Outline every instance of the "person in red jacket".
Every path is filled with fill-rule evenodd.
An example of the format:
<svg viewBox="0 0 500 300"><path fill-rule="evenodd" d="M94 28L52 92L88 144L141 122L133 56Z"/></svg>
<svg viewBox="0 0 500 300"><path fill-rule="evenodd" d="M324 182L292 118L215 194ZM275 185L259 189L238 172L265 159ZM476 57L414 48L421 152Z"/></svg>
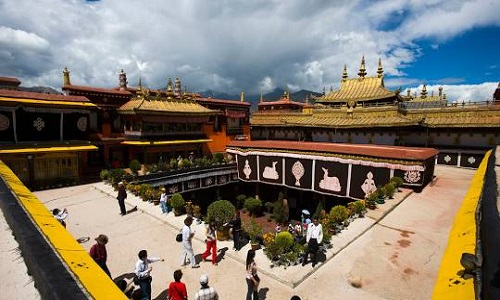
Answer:
<svg viewBox="0 0 500 300"><path fill-rule="evenodd" d="M106 244L108 243L108 238L105 234L100 234L96 239L95 237L96 243L91 247L90 251L90 255L95 261L103 270L111 279L111 275L109 270L106 264L107 258Z"/></svg>
<svg viewBox="0 0 500 300"><path fill-rule="evenodd" d="M186 300L188 299L186 286L185 283L181 282L182 274L183 276L182 271L178 269L178 270L174 271L174 281L169 284L168 293L168 299L171 300Z"/></svg>

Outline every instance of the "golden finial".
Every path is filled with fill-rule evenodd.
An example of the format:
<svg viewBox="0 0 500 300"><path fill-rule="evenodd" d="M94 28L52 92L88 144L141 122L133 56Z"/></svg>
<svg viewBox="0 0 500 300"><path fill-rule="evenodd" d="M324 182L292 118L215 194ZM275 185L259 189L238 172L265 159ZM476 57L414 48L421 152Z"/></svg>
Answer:
<svg viewBox="0 0 500 300"><path fill-rule="evenodd" d="M243 102L244 102L244 92L242 91L240 95L240 101Z"/></svg>
<svg viewBox="0 0 500 300"><path fill-rule="evenodd" d="M70 80L70 73L67 68L66 66L63 71L63 85L71 85Z"/></svg>
<svg viewBox="0 0 500 300"><path fill-rule="evenodd" d="M172 81L170 77L168 78L167 87L167 92L169 93L173 92L173 90Z"/></svg>
<svg viewBox="0 0 500 300"><path fill-rule="evenodd" d="M424 99L427 97L427 91L426 84L424 84L421 92L421 98Z"/></svg>
<svg viewBox="0 0 500 300"><path fill-rule="evenodd" d="M411 95L411 90L409 89L407 89L407 96L410 97Z"/></svg>
<svg viewBox="0 0 500 300"><path fill-rule="evenodd" d="M366 74L365 60L363 55L362 58L362 59L360 68L358 74L360 78L364 78L365 77L367 73Z"/></svg>
<svg viewBox="0 0 500 300"><path fill-rule="evenodd" d="M346 65L345 63L344 65L342 79L342 81L346 81L348 79L348 75Z"/></svg>
<svg viewBox="0 0 500 300"><path fill-rule="evenodd" d="M381 58L379 58L378 64L377 75L378 73L378 78L382 78L383 76L383 69L381 61Z"/></svg>
<svg viewBox="0 0 500 300"><path fill-rule="evenodd" d="M142 79L140 76L138 86L138 90L142 90Z"/></svg>
<svg viewBox="0 0 500 300"><path fill-rule="evenodd" d="M260 94L260 98L259 102L262 103L263 101L263 94L261 90Z"/></svg>

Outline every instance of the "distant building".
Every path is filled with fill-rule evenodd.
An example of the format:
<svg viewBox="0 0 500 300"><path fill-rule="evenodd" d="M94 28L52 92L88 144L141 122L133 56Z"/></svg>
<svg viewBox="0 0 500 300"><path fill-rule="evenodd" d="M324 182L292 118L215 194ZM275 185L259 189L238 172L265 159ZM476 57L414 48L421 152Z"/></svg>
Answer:
<svg viewBox="0 0 500 300"><path fill-rule="evenodd" d="M385 88L382 64L380 59L376 76L366 76L365 62L363 57L357 78L348 78L345 65L339 89L305 101L310 103L302 103L290 100L287 95L277 101L266 102L261 99L257 112L253 113L250 120L252 140L279 140L388 145L423 147L431 147L439 149L438 163L468 167L477 167L485 151L500 142L500 102L493 100L472 101L467 103L449 103L441 87L437 94L429 93L424 85L419 95L408 90L406 95L401 94L399 89L394 91ZM498 98L500 93L498 88L494 95L494 99Z"/></svg>

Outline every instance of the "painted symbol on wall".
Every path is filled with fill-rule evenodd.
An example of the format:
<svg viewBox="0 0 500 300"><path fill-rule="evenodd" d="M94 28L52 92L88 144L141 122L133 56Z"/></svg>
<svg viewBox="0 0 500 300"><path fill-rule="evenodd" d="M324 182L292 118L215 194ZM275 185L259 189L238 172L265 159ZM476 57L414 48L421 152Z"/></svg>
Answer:
<svg viewBox="0 0 500 300"><path fill-rule="evenodd" d="M179 191L179 189L177 185L173 185L175 186L171 186L169 189L169 193L171 194L175 193Z"/></svg>
<svg viewBox="0 0 500 300"><path fill-rule="evenodd" d="M213 184L213 180L212 177L207 177L209 178L205 178L205 185L208 186Z"/></svg>
<svg viewBox="0 0 500 300"><path fill-rule="evenodd" d="M45 123L42 118L38 117L33 123L33 126L38 130L36 131L40 131L45 127Z"/></svg>
<svg viewBox="0 0 500 300"><path fill-rule="evenodd" d="M83 132L86 131L87 125L87 118L85 117L80 117L78 121L77 122L77 128L81 131Z"/></svg>
<svg viewBox="0 0 500 300"><path fill-rule="evenodd" d="M300 186L300 180L303 176L305 172L305 170L303 165L300 161L296 161L292 167L292 173L294 176L296 180L295 184L296 186Z"/></svg>
<svg viewBox="0 0 500 300"><path fill-rule="evenodd" d="M448 155L447 154L444 158L444 160L447 164L448 163L451 161L451 157Z"/></svg>
<svg viewBox="0 0 500 300"><path fill-rule="evenodd" d="M322 169L324 173L323 179L320 180L319 185L320 188L325 190L329 190L337 192L341 191L341 186L338 178L334 176L328 176L328 169L322 167Z"/></svg>
<svg viewBox="0 0 500 300"><path fill-rule="evenodd" d="M419 181L420 179L420 172L418 171L406 171L404 175L404 180L410 183L415 183Z"/></svg>
<svg viewBox="0 0 500 300"><path fill-rule="evenodd" d="M365 197L368 197L369 195L370 194L376 190L376 186L375 182L373 178L373 174L372 172L368 172L365 180L361 187L361 188L365 194Z"/></svg>
<svg viewBox="0 0 500 300"><path fill-rule="evenodd" d="M472 155L471 157L469 157L467 161L468 161L468 163L472 165L473 164L477 161L476 160Z"/></svg>
<svg viewBox="0 0 500 300"><path fill-rule="evenodd" d="M249 161L247 160L245 160L245 164L243 170L244 175L245 173L246 179L249 179L249 177L252 172L251 167L250 169Z"/></svg>
<svg viewBox="0 0 500 300"><path fill-rule="evenodd" d="M272 164L272 166L265 166L262 176L267 179L276 180L279 178L279 175L276 170L276 164L278 163L277 161L273 161Z"/></svg>

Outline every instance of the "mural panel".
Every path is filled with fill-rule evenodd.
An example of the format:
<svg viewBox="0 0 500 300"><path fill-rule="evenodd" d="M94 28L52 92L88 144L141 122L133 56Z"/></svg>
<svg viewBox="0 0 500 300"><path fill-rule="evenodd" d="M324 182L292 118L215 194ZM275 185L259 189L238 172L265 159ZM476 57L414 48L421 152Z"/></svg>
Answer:
<svg viewBox="0 0 500 300"><path fill-rule="evenodd" d="M394 170L394 175L403 179L404 185L406 185L419 186L423 184L424 177L424 173L419 171L412 171Z"/></svg>
<svg viewBox="0 0 500 300"><path fill-rule="evenodd" d="M302 189L312 189L312 160L291 158L285 158L285 185L295 188Z"/></svg>
<svg viewBox="0 0 500 300"><path fill-rule="evenodd" d="M349 196L354 198L361 199L365 198L379 186L383 186L389 181L390 177L390 169L383 168L379 168L367 166L356 165L352 165L351 179L350 188L350 192Z"/></svg>
<svg viewBox="0 0 500 300"><path fill-rule="evenodd" d="M9 142L13 142L15 141L14 137L13 124L12 113L10 112L4 111L0 111L0 140L2 141Z"/></svg>
<svg viewBox="0 0 500 300"><path fill-rule="evenodd" d="M248 181L256 181L258 177L257 176L257 161L255 156L245 156L237 155L238 176L241 180Z"/></svg>
<svg viewBox="0 0 500 300"><path fill-rule="evenodd" d="M320 192L346 196L347 183L348 173L348 165L335 162L332 162L316 160L314 189Z"/></svg>
<svg viewBox="0 0 500 300"><path fill-rule="evenodd" d="M283 184L283 172L282 163L283 159L281 157L271 156L259 156L259 180L263 182L273 183L278 184Z"/></svg>
<svg viewBox="0 0 500 300"><path fill-rule="evenodd" d="M440 164L451 165L456 166L458 161L458 153L446 153L440 152L438 155L437 163Z"/></svg>
<svg viewBox="0 0 500 300"><path fill-rule="evenodd" d="M484 154L472 154L462 153L461 157L460 166L464 167L477 168L478 168L484 156Z"/></svg>
<svg viewBox="0 0 500 300"><path fill-rule="evenodd" d="M56 113L29 112L19 108L16 112L16 116L17 122L16 122L18 141L53 141L60 140L60 114Z"/></svg>

